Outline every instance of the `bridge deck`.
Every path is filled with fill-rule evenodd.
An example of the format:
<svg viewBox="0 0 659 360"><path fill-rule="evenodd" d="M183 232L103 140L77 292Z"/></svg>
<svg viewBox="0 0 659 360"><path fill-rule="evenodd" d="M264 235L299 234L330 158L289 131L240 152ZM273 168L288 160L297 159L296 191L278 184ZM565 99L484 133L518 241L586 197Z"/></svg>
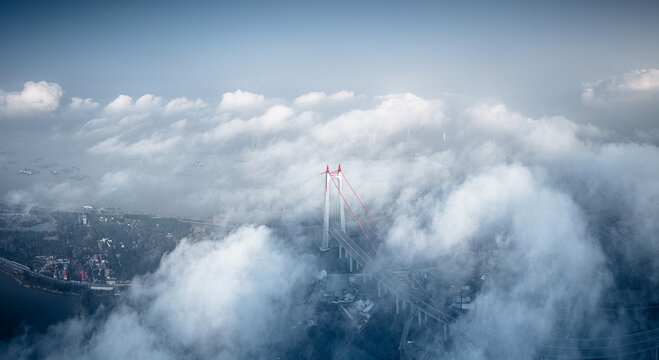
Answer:
<svg viewBox="0 0 659 360"><path fill-rule="evenodd" d="M344 248L348 251L352 258L356 260L362 267L370 272L372 276L398 297L417 307L422 312L426 314L430 317L444 324L451 324L459 317L459 313L447 307L441 307L437 306L424 294L418 289L412 287L404 281L400 280L388 270L379 268L376 263L374 258L368 254L343 231L338 228L331 228L330 233L335 240Z"/></svg>
<svg viewBox="0 0 659 360"><path fill-rule="evenodd" d="M614 356L625 356L651 352L655 356L659 355L659 328L637 333L616 337L597 339L569 339L555 338L540 346L537 350L539 356L550 358L562 358L569 354L573 357L576 352L578 358L589 359L606 358ZM414 288L387 269L379 265L372 256L365 251L343 231L339 228L330 228L330 234L350 255L354 259L378 281L396 296L405 301L416 306L419 311L443 324L451 325L453 329L465 334L467 333L456 326L455 321L460 317L460 313L446 306L437 305L425 294L420 289Z"/></svg>

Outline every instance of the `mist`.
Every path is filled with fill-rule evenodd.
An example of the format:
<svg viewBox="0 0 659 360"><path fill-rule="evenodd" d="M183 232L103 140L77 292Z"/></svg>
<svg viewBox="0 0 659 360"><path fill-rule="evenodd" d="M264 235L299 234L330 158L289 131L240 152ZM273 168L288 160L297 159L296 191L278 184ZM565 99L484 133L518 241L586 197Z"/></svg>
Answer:
<svg viewBox="0 0 659 360"><path fill-rule="evenodd" d="M225 93L215 99L165 98L150 94L120 95L105 105L88 98L64 98L58 83L28 82L23 89L4 91L0 102L3 179L0 190L9 203L74 209L86 204L151 213L199 218L234 227L234 232L201 241L185 241L162 259L159 269L134 280L135 285L115 309L89 317L74 318L51 327L45 334L27 334L6 344L6 358L266 358L271 348L291 346L301 340L288 330L291 324L307 318L314 304L299 305L295 300L319 271L312 250L319 243L320 231L294 235L277 235L266 225L320 223L325 165L333 169L340 164L378 224L379 261L399 270L436 266L443 280L429 286L438 292L478 278L480 290L477 310L461 318L455 327L466 333L446 355L432 341L422 345L425 356L466 359L531 358L550 339L599 337L632 332L632 323L602 315L600 308L635 291L648 302L657 301L659 237L659 152L656 122L645 122L635 131L620 131L607 120L598 123L558 116L529 117L501 103L449 94L428 99L411 93L365 95L346 90L333 93L316 91L289 100L240 90ZM631 110L639 101L650 109L657 93L655 69L621 76L628 82L586 87L582 96L585 102L631 102L615 108ZM15 174L21 167L41 170L31 177ZM642 92L644 97L622 100L617 93ZM650 79L634 81L633 74ZM630 287L629 277L640 278Z"/></svg>

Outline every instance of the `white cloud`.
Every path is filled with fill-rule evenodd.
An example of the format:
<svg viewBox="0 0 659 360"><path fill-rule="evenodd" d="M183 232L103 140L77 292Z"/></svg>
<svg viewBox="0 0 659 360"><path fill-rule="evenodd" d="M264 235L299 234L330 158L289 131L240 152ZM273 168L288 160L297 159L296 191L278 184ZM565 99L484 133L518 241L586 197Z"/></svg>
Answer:
<svg viewBox="0 0 659 360"><path fill-rule="evenodd" d="M640 70L636 70L625 74L622 80L619 85L619 87L626 90L639 91L650 91L659 89L659 69L642 69Z"/></svg>
<svg viewBox="0 0 659 360"><path fill-rule="evenodd" d="M100 193L105 194L116 194L130 185L134 178L130 172L126 170L119 170L121 171L109 172L105 173L101 178L99 183Z"/></svg>
<svg viewBox="0 0 659 360"><path fill-rule="evenodd" d="M259 105L265 101L265 97L263 95L252 93L245 91L239 89L234 92L227 92L222 95L222 99L218 107L218 111L231 111L246 110Z"/></svg>
<svg viewBox="0 0 659 360"><path fill-rule="evenodd" d="M288 121L294 113L292 109L283 105L274 105L263 114L247 120L234 119L222 124L207 132L200 135L203 142L211 142L221 140L227 140L244 133L254 134L258 134L270 132L276 132L296 125L292 122Z"/></svg>
<svg viewBox="0 0 659 360"><path fill-rule="evenodd" d="M463 324L484 341L472 344L489 355L513 348L506 358L529 358L534 345L550 336L555 324L587 317L607 283L608 270L601 254L619 250L618 264L639 264L638 257L648 258L641 273L651 274L638 280L656 286L657 260L659 225L655 219L659 204L659 152L656 146L633 144L618 134L602 137L598 129L560 117L528 117L501 104L453 103L449 98L429 99L410 94L393 94L369 99L370 107L352 106L348 110L325 107L306 112L292 104L257 101L247 112L223 113L208 121L200 121L200 112L183 112L180 121L148 119L142 113L107 114L84 125L106 129L121 123L114 134L100 133L74 139L91 150L66 154L66 161L85 163L99 175L85 183L62 182L53 187L51 181L26 193L13 193L12 198L49 200L56 204L89 201L115 204L124 208L205 217L219 215L229 223L257 223L282 218L284 222L319 221L323 180L318 174L328 162L334 170L338 161L380 226L382 256L404 269L432 262L455 283L485 270L490 276L479 293L482 310L463 317ZM186 334L160 332L177 340L173 344L195 348L195 338L206 339L225 334L221 328L232 328L237 349L243 346L240 335L244 329L233 329L234 319L209 307L220 305L242 314L228 295L184 283L180 294L161 295L155 288L169 289L180 284L161 269L162 278L146 284L144 296L153 305L111 316L127 320L101 333L119 337L116 328L151 324L145 314L160 318L172 307L182 306L164 321L166 329L180 327ZM203 255L216 253L215 245L204 245L199 252L184 245L177 256L186 266L171 265L177 272L208 280L194 262L199 261L212 277L225 279ZM252 251L234 251L227 263L251 273L252 265L241 263ZM199 319L203 310L212 316L202 329L192 329L184 318ZM605 228L625 223L632 234L614 232L596 233L602 223ZM154 97L145 97L144 104L160 104ZM216 304L200 295L217 296ZM149 354L153 347L135 347ZM352 209L364 217L358 203ZM193 353L187 356L205 358L205 354ZM443 133L448 139L444 150Z"/></svg>
<svg viewBox="0 0 659 360"><path fill-rule="evenodd" d="M411 196L399 200L394 207L396 221L387 237L396 259L414 257L422 262L443 263L441 267L451 281L473 283L471 271L487 272L489 277L477 297L478 312L459 320L461 330L472 335L469 340L477 347L498 354L506 354L503 358L529 358L535 351L538 344L551 337L561 320L568 323L570 328L581 321L578 317L593 314L603 289L611 284L605 268L605 258L597 243L588 235L582 211L569 195L544 184L543 177L534 174L531 169L517 164L496 166L469 177L444 196L433 190L423 197ZM462 353L461 345L454 351Z"/></svg>
<svg viewBox="0 0 659 360"><path fill-rule="evenodd" d="M179 130L183 129L187 124L187 119L183 119L176 121L169 126L174 129Z"/></svg>
<svg viewBox="0 0 659 360"><path fill-rule="evenodd" d="M149 138L142 139L133 143L129 143L120 140L121 136L117 136L104 140L90 148L90 152L99 154L112 155L122 155L128 157L144 157L164 155L173 149L180 141L180 137L177 136L166 138L158 134L154 134Z"/></svg>
<svg viewBox="0 0 659 360"><path fill-rule="evenodd" d="M185 97L179 97L168 102L164 107L165 113L170 114L195 110L203 108L207 106L207 105L202 99L198 99L194 101L189 100Z"/></svg>
<svg viewBox="0 0 659 360"><path fill-rule="evenodd" d="M9 345L7 357L15 359L37 358L60 359L127 358L156 359L201 358L207 359L270 358L272 347L283 340L295 341L291 329L301 318L291 313L299 300L294 292L306 279L308 266L303 258L293 258L291 252L283 250L277 245L281 242L264 227L242 227L222 240L193 242L185 240L170 253L164 256L156 272L135 280L131 288L107 317L72 319L50 328L47 334L33 339L39 345L24 350L16 343Z"/></svg>
<svg viewBox="0 0 659 360"><path fill-rule="evenodd" d="M472 120L471 126L473 131L481 136L496 139L508 145L516 145L518 149L526 151L529 156L553 157L560 156L575 152L582 144L577 136L584 130L577 124L560 117L534 119L526 117L518 113L510 111L502 104L488 105L484 104L467 109L466 113Z"/></svg>
<svg viewBox="0 0 659 360"><path fill-rule="evenodd" d="M132 97L122 94L117 97L104 108L104 112L111 114L115 114L128 112L133 106L133 101Z"/></svg>
<svg viewBox="0 0 659 360"><path fill-rule="evenodd" d="M113 115L123 115L136 113L143 114L149 114L161 110L163 98L149 94L145 94L139 98L134 102L131 96L124 95L120 95L107 105L103 110L106 114Z"/></svg>
<svg viewBox="0 0 659 360"><path fill-rule="evenodd" d="M322 102L329 101L336 102L343 101L354 98L354 92L348 91L343 90L335 93L328 96L325 92L311 92L298 97L294 101L294 105L299 106L312 106L318 104Z"/></svg>
<svg viewBox="0 0 659 360"><path fill-rule="evenodd" d="M421 127L431 124L435 126L439 125L443 117L440 104L425 100L412 94L395 94L381 97L382 102L372 109L366 110L352 110L312 129L312 133L315 138L324 143L361 141L365 143L371 143L377 141L381 141L385 138L395 134L401 135L408 129Z"/></svg>
<svg viewBox="0 0 659 360"><path fill-rule="evenodd" d="M28 81L21 92L6 92L0 89L0 116L10 117L15 116L20 117L54 112L59 106L60 99L62 95L62 88L56 83L49 83L44 81L36 82Z"/></svg>
<svg viewBox="0 0 659 360"><path fill-rule="evenodd" d="M584 102L589 103L601 103L610 101L625 100L633 100L635 97L644 93L656 93L659 89L659 69L650 68L631 71L620 76L616 76L605 80L598 80L593 82L585 83L583 86L581 97ZM641 97L640 100L646 99Z"/></svg>
<svg viewBox="0 0 659 360"><path fill-rule="evenodd" d="M139 112L151 112L155 110L159 110L161 106L163 99L160 97L149 94L145 94L138 99L135 103L135 110Z"/></svg>
<svg viewBox="0 0 659 360"><path fill-rule="evenodd" d="M83 98L73 97L70 106L71 109L81 111L87 111L96 109L99 105L99 103L93 101L93 99L89 98L81 99Z"/></svg>

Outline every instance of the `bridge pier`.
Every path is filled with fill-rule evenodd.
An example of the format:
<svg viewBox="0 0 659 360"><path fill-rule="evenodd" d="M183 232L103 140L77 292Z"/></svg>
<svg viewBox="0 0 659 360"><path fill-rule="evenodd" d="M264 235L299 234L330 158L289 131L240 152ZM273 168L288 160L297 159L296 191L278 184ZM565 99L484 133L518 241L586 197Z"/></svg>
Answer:
<svg viewBox="0 0 659 360"><path fill-rule="evenodd" d="M399 300L398 296L395 296L396 308L396 314L397 316L400 312L399 305Z"/></svg>
<svg viewBox="0 0 659 360"><path fill-rule="evenodd" d="M353 270L353 261L352 256L349 252L348 254L349 268L349 270L352 274Z"/></svg>
<svg viewBox="0 0 659 360"><path fill-rule="evenodd" d="M421 326L422 324L422 317L421 313L422 313L420 309L417 310L418 320L418 325Z"/></svg>
<svg viewBox="0 0 659 360"><path fill-rule="evenodd" d="M448 326L449 325L445 324L443 326L443 341L446 342L447 342L448 338Z"/></svg>
<svg viewBox="0 0 659 360"><path fill-rule="evenodd" d="M341 259L342 257L342 248L340 244L338 247L338 258Z"/></svg>
<svg viewBox="0 0 659 360"><path fill-rule="evenodd" d="M381 292L381 288L380 281L377 281L377 294L378 298L381 298L382 296Z"/></svg>

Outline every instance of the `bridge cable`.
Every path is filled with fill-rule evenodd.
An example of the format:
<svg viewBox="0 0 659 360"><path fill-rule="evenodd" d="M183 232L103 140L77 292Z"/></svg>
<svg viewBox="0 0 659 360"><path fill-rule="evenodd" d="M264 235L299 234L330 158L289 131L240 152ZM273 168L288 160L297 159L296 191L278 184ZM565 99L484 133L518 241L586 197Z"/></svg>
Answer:
<svg viewBox="0 0 659 360"><path fill-rule="evenodd" d="M373 223L376 227L377 229L377 225L373 218L371 216L369 212L354 189L351 185L344 173L342 171L342 175L348 185L354 194L365 211Z"/></svg>
<svg viewBox="0 0 659 360"><path fill-rule="evenodd" d="M585 343L591 342L611 340L617 338L631 338L632 342L630 343L617 344L619 347L627 345L633 345L643 343L652 342L658 339L657 337L651 337L648 339L638 341L638 337L647 333L651 333L655 331L659 328L655 328L637 333L628 334L616 336L590 339L586 338L576 339L565 339L555 338L550 340L550 342L568 343L572 341L572 345L587 350L611 350L610 345L602 345L588 344L591 346L586 346ZM332 181L356 221L372 247L376 254L378 253L371 241L343 195L332 177ZM343 172L343 177L360 204L376 227L377 229L377 224L372 217ZM415 281L424 294L426 298L430 301L433 306L438 306L429 294L425 290L415 277ZM564 349L564 344L563 346L555 344L540 345L541 348L550 349ZM655 348L645 349L638 351L627 352L625 355L643 352L658 348L654 347ZM459 314L456 310L441 305L440 307L445 309L454 314Z"/></svg>
<svg viewBox="0 0 659 360"><path fill-rule="evenodd" d="M348 208L351 214L357 223L373 249L376 255L379 255L376 249L359 221L352 210L350 206L347 202L344 196L334 180L334 178L331 178L332 182L336 188L344 202Z"/></svg>

